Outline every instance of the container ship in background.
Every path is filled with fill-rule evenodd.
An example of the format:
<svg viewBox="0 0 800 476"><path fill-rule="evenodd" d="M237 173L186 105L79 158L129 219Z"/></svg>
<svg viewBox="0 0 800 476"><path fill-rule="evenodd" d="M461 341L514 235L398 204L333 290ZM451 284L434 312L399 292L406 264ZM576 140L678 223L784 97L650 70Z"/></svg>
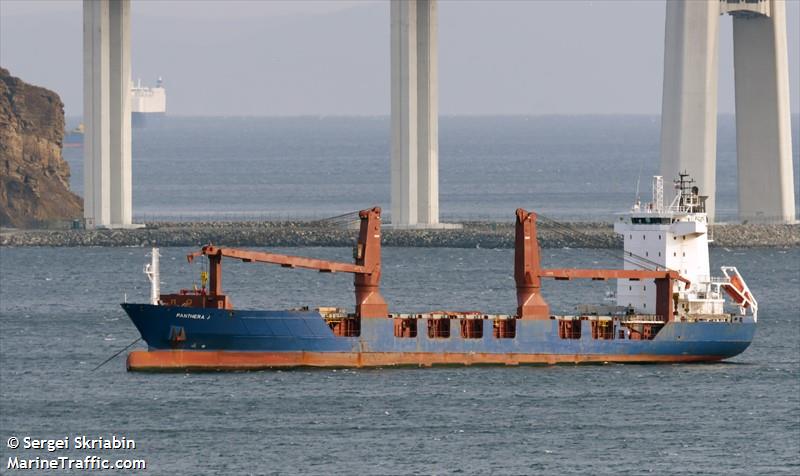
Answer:
<svg viewBox="0 0 800 476"><path fill-rule="evenodd" d="M149 125L156 125L160 123L166 114L166 92L163 86L163 80L159 76L155 87L142 87L140 78L136 85L131 87L131 121L132 127L140 128Z"/></svg>
<svg viewBox="0 0 800 476"><path fill-rule="evenodd" d="M128 370L222 370L294 367L337 367L463 365L493 364L498 365L627 362L644 363L717 361L738 355L750 345L756 330L757 302L735 267L722 267L720 277L710 277L705 198L686 176L681 174L674 199L665 204L662 177L653 178L653 201L644 205L638 203L614 227L624 238L624 269L542 268L536 228L537 215L519 208L516 213L514 276L518 303L514 315L465 311L434 311L423 313L392 313L380 293L381 261L381 210L377 208L359 211L360 229L352 264L208 245L188 256L188 260L207 259L208 271L201 274L201 287L172 294L160 294L157 248L146 270L151 280L151 303L122 305L149 348L130 352L127 363ZM355 312L332 307L302 308L274 311L237 309L222 287L222 258L331 272L354 273ZM540 288L544 279L617 279L616 303L578 306L575 315L553 315Z"/></svg>

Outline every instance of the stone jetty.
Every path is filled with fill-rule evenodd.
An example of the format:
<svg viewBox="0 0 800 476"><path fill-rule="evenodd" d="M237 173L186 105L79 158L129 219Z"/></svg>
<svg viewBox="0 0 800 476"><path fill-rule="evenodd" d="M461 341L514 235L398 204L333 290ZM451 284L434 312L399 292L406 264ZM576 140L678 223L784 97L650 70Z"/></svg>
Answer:
<svg viewBox="0 0 800 476"><path fill-rule="evenodd" d="M304 246L349 247L354 244L357 231L353 229L343 229L317 222L221 222L149 223L143 228L124 230L24 230L6 229L0 230L0 247L24 246L72 247L85 246L126 247L172 246L189 247L212 243L229 246L266 247L299 247ZM514 223L466 222L461 230L384 230L383 246L398 247L512 248L514 244ZM713 246L730 247L800 247L800 224L786 225L722 224L713 226ZM614 233L611 223L574 222L557 225L542 223L539 227L540 246L547 248L622 248L622 238Z"/></svg>

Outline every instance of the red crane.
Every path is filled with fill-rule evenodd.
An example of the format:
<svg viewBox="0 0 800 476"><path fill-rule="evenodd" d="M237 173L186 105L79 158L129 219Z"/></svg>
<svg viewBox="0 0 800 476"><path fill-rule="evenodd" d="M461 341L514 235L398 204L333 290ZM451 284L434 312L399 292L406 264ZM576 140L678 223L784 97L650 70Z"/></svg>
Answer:
<svg viewBox="0 0 800 476"><path fill-rule="evenodd" d="M381 208L375 208L359 211L360 225L359 237L354 253L355 263L346 263L303 257L214 246L210 244L187 256L189 263L199 256L207 256L209 263L209 286L207 291L204 285L200 291L183 290L178 294L161 294L161 302L167 305L204 308L232 309L232 303L222 289L222 258L226 257L248 262L270 263L289 268L317 269L321 272L345 272L355 274L354 280L357 318L384 318L388 316L388 306L379 290L381 270ZM536 227L536 214L522 209L516 209L515 249L515 278L517 290L517 316L522 319L550 319L549 306L541 294L541 278L550 278L558 280L583 279L603 280L610 279L654 279L656 284L656 313L668 321L673 317L672 284L676 280L689 284L688 280L673 270L542 269Z"/></svg>
<svg viewBox="0 0 800 476"><path fill-rule="evenodd" d="M161 301L168 304L192 307L208 307L226 309L232 309L232 303L222 289L222 258L226 257L240 260L244 262L253 262L277 264L287 268L298 268L315 269L321 272L343 272L355 274L356 317L388 317L388 307L379 290L381 269L380 229L381 225L381 208L375 208L359 211L360 227L358 242L354 252L355 263L346 263L303 257L215 246L210 244L186 256L190 263L198 256L207 255L209 262L209 285L207 293L204 286L199 292L183 291L179 294L161 295Z"/></svg>
<svg viewBox="0 0 800 476"><path fill-rule="evenodd" d="M552 278L558 280L583 279L603 280L610 279L654 279L656 286L656 314L669 321L673 316L672 284L674 280L682 281L688 285L689 281L674 270L641 270L577 269L542 269L536 227L536 214L520 208L516 210L515 257L515 279L517 288L518 316L523 319L550 319L549 307L541 294L541 278Z"/></svg>

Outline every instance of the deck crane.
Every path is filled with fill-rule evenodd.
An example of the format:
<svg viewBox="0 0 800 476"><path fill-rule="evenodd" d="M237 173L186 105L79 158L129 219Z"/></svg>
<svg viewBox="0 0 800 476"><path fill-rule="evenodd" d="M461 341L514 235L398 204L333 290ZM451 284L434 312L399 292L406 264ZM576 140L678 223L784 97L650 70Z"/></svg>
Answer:
<svg viewBox="0 0 800 476"><path fill-rule="evenodd" d="M204 286L200 291L183 290L178 294L161 295L161 301L166 304L205 308L232 309L232 302L222 289L222 257L237 259L244 262L276 264L286 268L297 268L314 269L323 272L342 272L354 274L356 306L356 317L365 318L388 317L388 306L379 290L381 270L381 252L380 243L381 211L379 207L359 211L360 227L358 242L354 250L355 263L346 263L302 257L224 247L218 247L211 244L204 246L198 251L187 255L187 259L190 263L199 256L207 256L209 264L209 286L207 291Z"/></svg>
<svg viewBox="0 0 800 476"><path fill-rule="evenodd" d="M673 298L672 294L673 281L680 281L688 285L689 281L676 271L667 269L663 270L575 269L545 269L541 267L536 225L536 214L520 208L516 210L515 245L515 278L517 290L517 316L522 319L550 319L549 307L541 294L541 278L550 278L558 280L583 279L601 280L614 279L654 279L656 286L656 314L669 322L673 317Z"/></svg>

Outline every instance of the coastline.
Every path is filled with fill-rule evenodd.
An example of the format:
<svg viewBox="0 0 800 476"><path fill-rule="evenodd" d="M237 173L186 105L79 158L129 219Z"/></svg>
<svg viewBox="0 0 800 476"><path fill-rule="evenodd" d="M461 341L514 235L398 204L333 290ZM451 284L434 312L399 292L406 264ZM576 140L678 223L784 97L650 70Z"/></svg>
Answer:
<svg viewBox="0 0 800 476"><path fill-rule="evenodd" d="M91 246L114 247L188 247L214 243L229 246L270 247L352 247L358 230L338 228L310 221L282 222L213 222L147 223L144 228L121 230L30 230L0 229L0 247L74 247ZM507 222L464 222L461 230L383 230L382 246L394 247L514 248L514 224ZM712 227L714 241L711 246L737 248L783 248L800 246L800 224L720 224ZM565 224L569 230L544 223L538 225L539 243L544 248L597 248L616 249L622 247L622 238L614 233L612 223L572 222Z"/></svg>

